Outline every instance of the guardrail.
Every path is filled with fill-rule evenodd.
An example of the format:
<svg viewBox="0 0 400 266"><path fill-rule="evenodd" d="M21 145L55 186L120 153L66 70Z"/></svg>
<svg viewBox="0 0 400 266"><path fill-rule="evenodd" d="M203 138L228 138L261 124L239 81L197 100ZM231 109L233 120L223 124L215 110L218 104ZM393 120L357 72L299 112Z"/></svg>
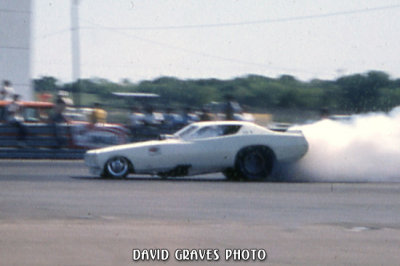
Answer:
<svg viewBox="0 0 400 266"><path fill-rule="evenodd" d="M18 148L20 149L12 148L0 148L0 159L83 159L84 154L86 150L74 149L48 149L26 148Z"/></svg>
<svg viewBox="0 0 400 266"><path fill-rule="evenodd" d="M86 150L74 148L71 144L71 140L70 127L67 125L58 125L57 128L49 124L24 124L27 133L26 138L22 141L18 140L18 129L14 126L6 124L0 124L0 159L62 159L82 159L85 151Z"/></svg>

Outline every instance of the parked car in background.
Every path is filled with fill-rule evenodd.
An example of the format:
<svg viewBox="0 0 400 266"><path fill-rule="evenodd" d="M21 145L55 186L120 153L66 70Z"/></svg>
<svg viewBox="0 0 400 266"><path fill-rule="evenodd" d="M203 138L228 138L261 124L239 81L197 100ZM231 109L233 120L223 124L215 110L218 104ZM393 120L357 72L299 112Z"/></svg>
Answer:
<svg viewBox="0 0 400 266"><path fill-rule="evenodd" d="M66 148L77 148L86 149L102 147L113 145L123 144L129 142L129 130L124 126L119 124L109 123L93 124L88 121L88 116L91 112L91 108L80 108L68 107L64 114L68 122L58 123L56 127L61 127L62 138L69 141L64 141ZM27 127L27 137L32 138L38 135L51 137L56 135L54 124L51 120L51 116L55 105L51 102L35 101L19 101L18 103L21 107L21 111L20 115L23 120L22 123ZM0 123L7 128L7 106L11 101L0 100ZM8 130L0 131L0 137L14 135Z"/></svg>
<svg viewBox="0 0 400 266"><path fill-rule="evenodd" d="M49 102L31 101L20 101L18 102L21 107L21 114L20 114L23 119L25 123L33 123L46 122L49 118L49 116L55 104ZM0 100L0 122L5 122L7 118L7 106L12 102L7 100Z"/></svg>

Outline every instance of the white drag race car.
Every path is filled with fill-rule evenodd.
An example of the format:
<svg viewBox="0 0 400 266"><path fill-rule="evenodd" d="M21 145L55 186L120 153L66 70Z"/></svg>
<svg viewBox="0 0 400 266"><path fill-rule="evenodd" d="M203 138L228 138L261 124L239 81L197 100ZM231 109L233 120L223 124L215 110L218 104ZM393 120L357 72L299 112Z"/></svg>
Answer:
<svg viewBox="0 0 400 266"><path fill-rule="evenodd" d="M298 131L276 132L260 126L251 122L235 121L216 121L214 122L201 122L190 124L172 135L163 136L161 140L148 141L115 146L87 151L85 155L85 164L89 167L92 174L108 177L114 177L119 178L124 177L131 173L158 175L162 177L191 175L218 172L222 172L229 180L265 180L270 176L276 163L294 161L300 159L307 151L308 145L302 133Z"/></svg>

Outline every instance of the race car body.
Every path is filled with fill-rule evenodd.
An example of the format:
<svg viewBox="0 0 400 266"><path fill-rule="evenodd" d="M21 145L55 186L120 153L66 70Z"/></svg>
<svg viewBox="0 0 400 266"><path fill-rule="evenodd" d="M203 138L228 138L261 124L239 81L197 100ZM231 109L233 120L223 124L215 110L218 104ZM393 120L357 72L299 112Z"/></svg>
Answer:
<svg viewBox="0 0 400 266"><path fill-rule="evenodd" d="M164 136L164 140L156 140L115 146L87 151L85 155L85 162L93 174L114 177L125 177L128 173L145 174L156 174L163 177L172 176L179 176L218 172L223 172L228 179L238 179L259 180L268 178L271 173L276 162L285 162L297 160L305 154L308 148L308 144L300 131L292 132L275 132L250 122L236 121L216 121L214 122L201 122L190 124L174 134L169 136Z"/></svg>

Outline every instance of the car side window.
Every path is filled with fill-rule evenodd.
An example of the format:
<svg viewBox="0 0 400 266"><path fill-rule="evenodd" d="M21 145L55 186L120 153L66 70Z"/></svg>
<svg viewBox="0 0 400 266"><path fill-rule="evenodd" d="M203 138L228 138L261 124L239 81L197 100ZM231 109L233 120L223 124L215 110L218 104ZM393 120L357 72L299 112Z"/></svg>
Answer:
<svg viewBox="0 0 400 266"><path fill-rule="evenodd" d="M217 126L207 126L200 129L196 132L194 134L194 138L197 139L207 138L224 136L237 134L236 133L240 130L241 126L239 125L221 125Z"/></svg>
<svg viewBox="0 0 400 266"><path fill-rule="evenodd" d="M220 136L222 132L220 132L220 130L218 127L214 126L207 126L200 129L196 132L195 133L195 138L208 138L213 137Z"/></svg>
<svg viewBox="0 0 400 266"><path fill-rule="evenodd" d="M187 127L186 127L182 129L176 133L175 134L175 135L180 137L181 138L186 138L191 137L189 136L199 128L196 126L189 126Z"/></svg>
<svg viewBox="0 0 400 266"><path fill-rule="evenodd" d="M220 126L223 127L223 135L233 135L235 134L240 130L241 126L239 125L228 125L224 126Z"/></svg>

